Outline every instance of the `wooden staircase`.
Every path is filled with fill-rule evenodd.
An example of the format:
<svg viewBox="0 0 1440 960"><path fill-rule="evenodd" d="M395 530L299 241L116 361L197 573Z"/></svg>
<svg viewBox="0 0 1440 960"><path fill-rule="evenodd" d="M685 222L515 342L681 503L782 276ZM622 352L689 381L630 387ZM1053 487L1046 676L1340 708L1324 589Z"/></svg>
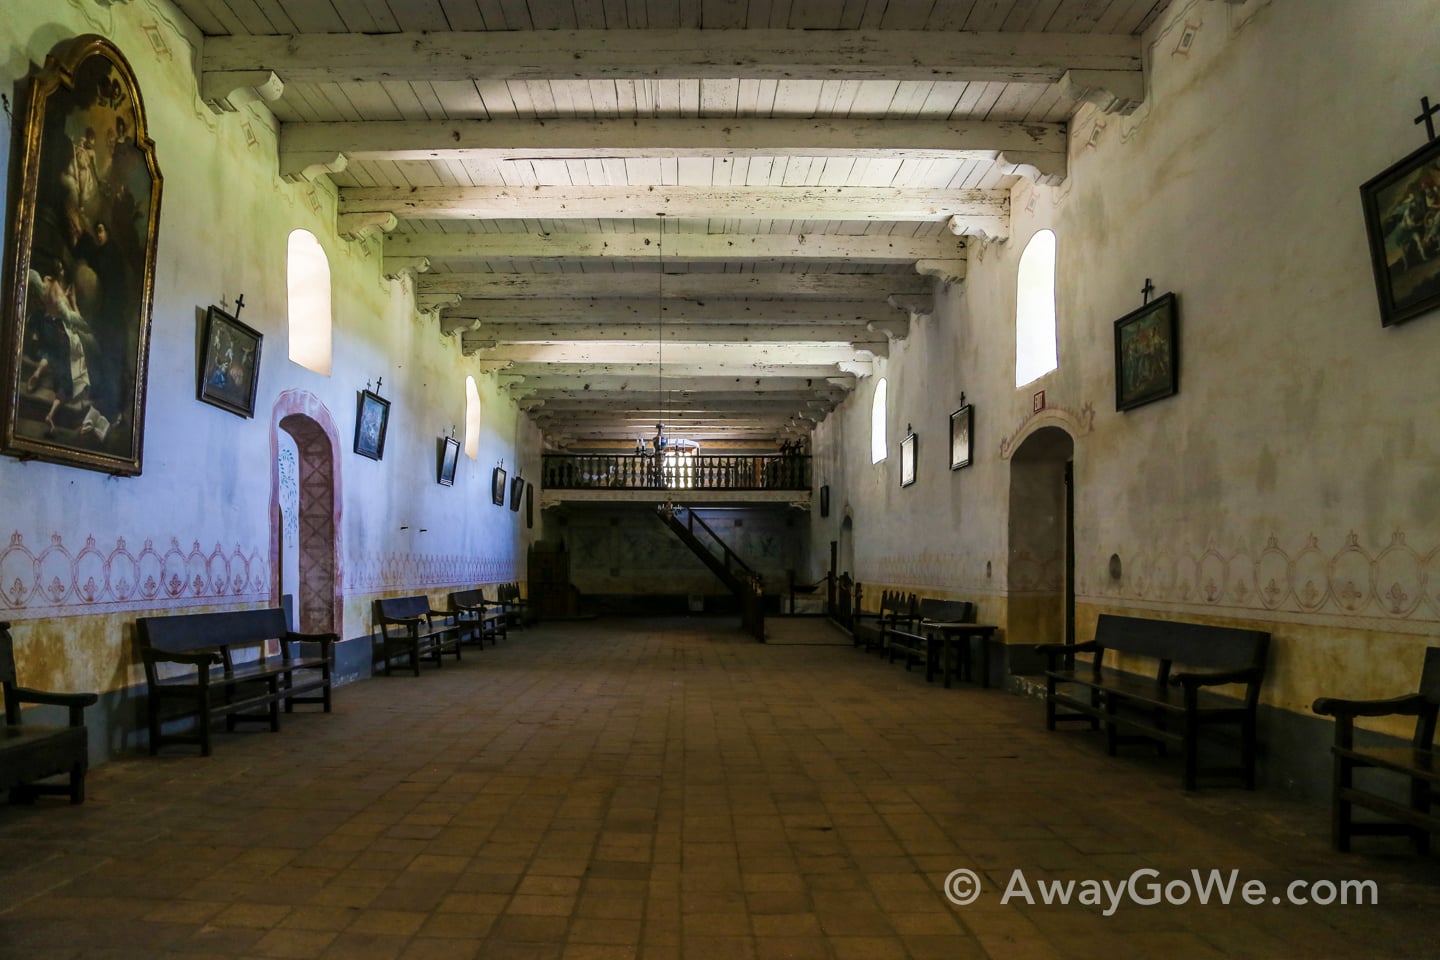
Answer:
<svg viewBox="0 0 1440 960"><path fill-rule="evenodd" d="M742 626L759 641L765 641L763 583L759 574L739 557L710 526L691 509L680 505L666 504L658 508L657 515L726 586L740 601L742 613Z"/></svg>

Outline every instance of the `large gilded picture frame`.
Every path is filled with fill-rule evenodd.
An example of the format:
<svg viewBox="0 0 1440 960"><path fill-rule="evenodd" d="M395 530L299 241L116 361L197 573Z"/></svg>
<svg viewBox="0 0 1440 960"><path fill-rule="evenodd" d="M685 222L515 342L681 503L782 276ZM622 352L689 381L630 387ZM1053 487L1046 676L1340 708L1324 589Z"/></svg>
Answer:
<svg viewBox="0 0 1440 960"><path fill-rule="evenodd" d="M145 398L154 275L162 180L135 76L121 52L106 38L85 34L58 45L18 96L10 192L10 227L5 254L0 452L24 459L36 459L128 476L142 473Z"/></svg>

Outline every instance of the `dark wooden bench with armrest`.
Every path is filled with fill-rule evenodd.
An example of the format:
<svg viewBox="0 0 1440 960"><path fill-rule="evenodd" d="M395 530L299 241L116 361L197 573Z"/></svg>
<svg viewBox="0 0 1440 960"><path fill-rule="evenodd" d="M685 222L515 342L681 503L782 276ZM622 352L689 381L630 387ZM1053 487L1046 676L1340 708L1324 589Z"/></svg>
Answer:
<svg viewBox="0 0 1440 960"><path fill-rule="evenodd" d="M878 649L883 651L888 643L888 633L897 629L908 631L913 630L917 614L917 600L913 593L886 590L882 591L879 609L876 613L857 612L852 630L852 645L861 646L867 651Z"/></svg>
<svg viewBox="0 0 1440 960"><path fill-rule="evenodd" d="M265 723L278 732L281 706L289 714L295 704L314 703L331 713L335 634L302 634L289 631L289 620L282 608L271 608L137 618L137 634L146 674L150 755L168 743L197 743L206 757L212 753L210 721L224 716L227 730L233 732L239 723ZM183 717L194 718L193 733L165 733L164 723ZM179 712L168 711L170 704L179 704Z"/></svg>
<svg viewBox="0 0 1440 960"><path fill-rule="evenodd" d="M1440 759L1434 749L1437 715L1440 710L1440 647L1426 648L1418 693L1389 699L1360 701L1326 697L1315 700L1311 708L1318 714L1335 717L1334 772L1332 803L1332 843L1337 851L1349 851L1351 836L1378 835L1409 835L1419 853L1429 853L1431 834L1440 833L1440 812L1431 805L1440 801ZM1356 746L1354 736L1354 722L1357 717L1384 717L1389 716L1415 716L1415 729L1409 746ZM1352 810L1357 806L1385 816L1387 822L1355 821ZM1355 770L1373 771L1374 777L1366 775L1366 787L1355 784ZM1391 792L1380 792L1388 782Z"/></svg>
<svg viewBox="0 0 1440 960"><path fill-rule="evenodd" d="M529 601L521 596L521 589L518 581L497 586L496 591L497 601L503 611L507 624L523 630L535 621Z"/></svg>
<svg viewBox="0 0 1440 960"><path fill-rule="evenodd" d="M72 804L84 803L85 777L88 766L88 734L83 719L83 708L96 704L98 697L95 693L53 693L19 686L13 655L13 644L8 623L0 623L0 685L3 689L5 724L0 729L0 791L6 791L12 803L30 802L38 794L59 794L68 796ZM68 726L23 723L21 706L25 704L63 707L68 710ZM63 785L40 782L56 776L66 776L69 781Z"/></svg>
<svg viewBox="0 0 1440 960"><path fill-rule="evenodd" d="M482 588L449 592L447 614L468 636L482 648L487 638L493 647L499 638L507 635L508 621L500 604L486 599Z"/></svg>
<svg viewBox="0 0 1440 960"><path fill-rule="evenodd" d="M424 594L376 600L378 663L382 661L386 676L392 675L392 663L397 656L408 656L414 675L419 676L421 659L433 659L439 667L446 652L452 653L458 661L461 656L460 634L463 628L449 619L445 612L432 609L429 598Z"/></svg>
<svg viewBox="0 0 1440 960"><path fill-rule="evenodd" d="M1163 750L1168 742L1184 748L1184 789L1195 790L1200 772L1198 741L1203 726L1238 727L1240 757L1237 766L1204 770L1206 774L1240 775L1247 789L1254 789L1258 695L1265 670L1269 634L1263 631L1101 614L1093 641L1077 644L1041 644L1034 649L1046 656L1046 729L1053 730L1057 722L1086 721L1093 727L1105 725L1108 753L1113 755L1120 743L1149 742ZM1124 672L1104 662L1107 654L1142 657L1155 663L1154 676ZM1204 688L1239 684L1244 690L1237 699ZM1092 653L1092 663L1074 663L1073 654Z"/></svg>

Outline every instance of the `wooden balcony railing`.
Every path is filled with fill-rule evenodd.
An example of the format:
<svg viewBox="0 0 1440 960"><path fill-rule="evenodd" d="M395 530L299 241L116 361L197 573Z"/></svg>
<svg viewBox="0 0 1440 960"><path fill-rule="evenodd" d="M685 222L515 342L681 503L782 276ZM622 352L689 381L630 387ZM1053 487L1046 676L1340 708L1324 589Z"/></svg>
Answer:
<svg viewBox="0 0 1440 960"><path fill-rule="evenodd" d="M680 453L665 455L658 461L654 455L544 455L542 469L542 488L556 490L594 489L677 490L811 490L810 456L798 454L762 455L704 455Z"/></svg>

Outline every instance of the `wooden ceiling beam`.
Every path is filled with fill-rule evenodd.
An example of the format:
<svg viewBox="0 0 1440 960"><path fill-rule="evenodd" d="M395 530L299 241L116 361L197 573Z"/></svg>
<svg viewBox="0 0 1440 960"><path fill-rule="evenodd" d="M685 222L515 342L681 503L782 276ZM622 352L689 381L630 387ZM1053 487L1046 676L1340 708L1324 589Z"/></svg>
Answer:
<svg viewBox="0 0 1440 960"><path fill-rule="evenodd" d="M734 384L733 389L787 389L813 382L827 381L834 385L854 387L857 377L871 373L869 361L789 363L764 363L713 361L679 363L672 359L666 362L664 373L667 389L720 389L724 383ZM499 383L512 387L567 387L610 381L656 383L657 370L652 358L643 362L603 362L583 361L560 365L543 361L512 360L496 374Z"/></svg>
<svg viewBox="0 0 1440 960"><path fill-rule="evenodd" d="M869 330L865 325L845 324L792 324L772 326L761 323L680 325L676 324L567 324L563 325L487 323L463 335L462 342L467 346L475 347L487 341L493 343L561 343L573 341L609 341L639 343L742 343L746 342L793 343L822 342L842 343L883 339L887 335L903 338L908 332L908 320L898 316L883 330Z"/></svg>
<svg viewBox="0 0 1440 960"><path fill-rule="evenodd" d="M418 276L416 284L417 295L457 295L469 299L642 298L646 296L697 299L726 298L804 298L847 301L868 299L882 302L891 294L927 294L933 285L929 278L908 274L761 273L739 274L707 273L665 275L663 279L656 273L587 273L565 274L483 273L435 273ZM651 317L656 317L656 300L652 300Z"/></svg>
<svg viewBox="0 0 1440 960"><path fill-rule="evenodd" d="M662 364L668 370L671 365L701 368L723 363L738 367L770 368L791 365L816 365L863 359L860 355L885 356L887 341L857 346L822 344L724 343L679 343L664 346L662 358L656 344L640 344L597 342L570 342L558 344L503 344L475 349L474 353L483 359L501 361L558 364Z"/></svg>
<svg viewBox="0 0 1440 960"><path fill-rule="evenodd" d="M654 233L462 233L421 232L386 235L384 248L387 270L392 261L408 267L412 257L433 261L482 261L505 260L557 261L593 259L658 263L662 258L666 264L724 262L747 259L778 261L841 261L854 264L913 263L926 260L964 260L965 241L950 234L922 237L809 234L778 235L760 234L666 234L663 239Z"/></svg>
<svg viewBox="0 0 1440 960"><path fill-rule="evenodd" d="M1091 34L877 30L725 29L647 29L643 30L579 30L362 33L315 33L288 35L239 35L206 37L201 65L202 74L272 72L284 83L320 83L549 80L562 79L715 79L948 81L1052 84L1071 71L1139 73L1143 66L1141 37Z"/></svg>
<svg viewBox="0 0 1440 960"><path fill-rule="evenodd" d="M768 301L682 298L667 296L659 308L665 323L702 324L761 323L779 325L827 323L883 324L906 312L886 302L871 300L785 300ZM657 316L657 300L653 297L630 299L615 298L486 300L464 300L448 308L440 321L444 333L480 328L492 322L579 324L606 323L655 323Z"/></svg>
<svg viewBox="0 0 1440 960"><path fill-rule="evenodd" d="M1037 177L1050 184L1063 181L1066 170L1065 124L1008 121L845 118L726 118L590 118L423 120L286 123L280 129L280 172L288 179L299 179L310 169L332 164L337 156L355 160L489 161L712 157L854 157L896 160L992 160L1001 155L1007 165L1032 167Z"/></svg>
<svg viewBox="0 0 1440 960"><path fill-rule="evenodd" d="M567 373L539 373L521 374L509 369L499 374L501 386L508 387L511 396L565 399L581 399L592 394L602 396L658 390L654 368L647 368L645 374ZM665 371L665 389L678 396L694 393L715 394L722 396L756 396L763 393L814 393L820 391L841 395L855 389L855 378L846 374L813 377L791 376L747 377L672 376L670 369ZM516 363L516 371L524 367Z"/></svg>
<svg viewBox="0 0 1440 960"><path fill-rule="evenodd" d="M350 187L340 190L340 213L389 212L401 219L646 219L657 217L692 219L755 219L938 222L960 223L965 221L992 238L1009 237L1009 194L1006 190L797 186L761 186L574 185L570 186L530 186Z"/></svg>

